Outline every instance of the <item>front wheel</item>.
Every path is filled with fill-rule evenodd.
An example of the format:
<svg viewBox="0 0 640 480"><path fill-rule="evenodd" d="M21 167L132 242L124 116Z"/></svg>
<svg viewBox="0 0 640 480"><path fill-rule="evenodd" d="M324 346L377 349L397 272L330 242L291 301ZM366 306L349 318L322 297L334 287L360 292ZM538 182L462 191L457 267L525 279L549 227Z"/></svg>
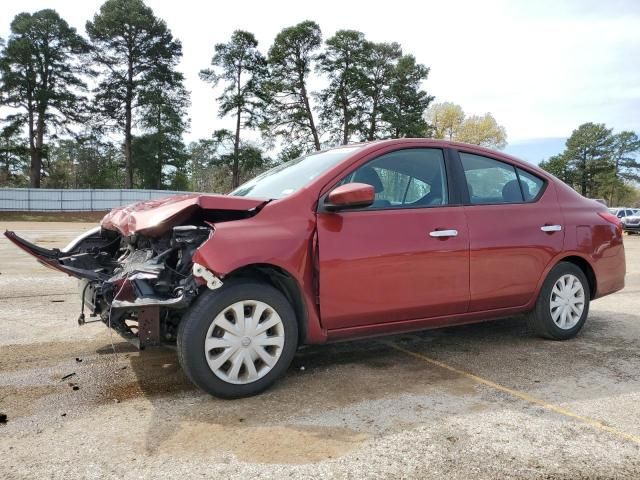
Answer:
<svg viewBox="0 0 640 480"><path fill-rule="evenodd" d="M248 280L229 280L220 289L206 291L188 311L180 324L177 342L179 360L187 376L202 390L221 398L235 398L255 395L265 390L285 373L294 356L298 341L298 327L293 309L282 293L270 285Z"/></svg>
<svg viewBox="0 0 640 480"><path fill-rule="evenodd" d="M541 337L556 340L565 340L573 337L580 331L586 320L589 310L590 294L589 283L583 271L574 264L566 262L559 262L549 273L541 289L535 308L528 316L529 325Z"/></svg>

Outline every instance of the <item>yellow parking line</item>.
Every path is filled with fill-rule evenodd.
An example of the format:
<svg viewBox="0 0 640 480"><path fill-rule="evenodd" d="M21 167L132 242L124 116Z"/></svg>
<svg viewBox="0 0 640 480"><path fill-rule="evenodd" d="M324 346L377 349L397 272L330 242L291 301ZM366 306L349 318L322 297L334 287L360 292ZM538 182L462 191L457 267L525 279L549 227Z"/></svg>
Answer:
<svg viewBox="0 0 640 480"><path fill-rule="evenodd" d="M450 371L468 378L476 382L542 407L553 412L576 420L599 430L610 433L640 445L640 437L634 435L608 426L597 420L585 417L563 408L549 403L523 392L509 388L479 376L451 366L422 354L408 350L395 344L390 342L386 344L396 350L431 364Z"/></svg>

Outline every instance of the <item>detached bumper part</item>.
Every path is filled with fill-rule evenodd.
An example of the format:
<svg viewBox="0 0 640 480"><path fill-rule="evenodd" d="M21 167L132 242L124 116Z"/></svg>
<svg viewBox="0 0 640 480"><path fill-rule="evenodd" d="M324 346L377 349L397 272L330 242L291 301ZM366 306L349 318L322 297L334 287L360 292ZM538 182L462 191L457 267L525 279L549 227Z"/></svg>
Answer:
<svg viewBox="0 0 640 480"><path fill-rule="evenodd" d="M78 278L96 281L104 281L108 279L108 275L88 269L78 268L64 264L65 259L70 259L69 255L64 250L54 249L47 249L36 245L22 238L12 231L5 231L5 237L25 252L33 256L42 264L48 267L65 273L71 276Z"/></svg>

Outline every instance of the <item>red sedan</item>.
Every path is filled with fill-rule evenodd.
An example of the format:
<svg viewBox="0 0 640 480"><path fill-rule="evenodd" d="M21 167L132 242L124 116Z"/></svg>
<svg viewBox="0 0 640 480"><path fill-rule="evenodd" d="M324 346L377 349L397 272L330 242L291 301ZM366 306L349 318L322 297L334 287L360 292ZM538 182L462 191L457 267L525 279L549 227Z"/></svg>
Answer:
<svg viewBox="0 0 640 480"><path fill-rule="evenodd" d="M612 293L624 287L625 261L620 221L603 206L587 199L541 169L505 155L476 146L425 139L401 139L346 146L312 154L274 168L226 195L182 195L115 209L104 218L101 226L84 234L63 250L49 250L33 245L9 231L7 237L48 266L85 280L81 300L89 312L141 347L163 343L176 344L181 364L190 379L203 390L222 397L242 397L263 391L287 370L298 346L467 323L525 314L535 332L546 338L561 340L575 336L586 322L590 300Z"/></svg>

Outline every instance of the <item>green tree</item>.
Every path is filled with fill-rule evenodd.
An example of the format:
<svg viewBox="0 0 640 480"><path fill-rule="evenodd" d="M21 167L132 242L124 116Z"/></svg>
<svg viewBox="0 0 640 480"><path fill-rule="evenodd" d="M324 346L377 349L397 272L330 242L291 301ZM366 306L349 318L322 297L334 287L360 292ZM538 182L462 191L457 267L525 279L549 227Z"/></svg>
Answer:
<svg viewBox="0 0 640 480"><path fill-rule="evenodd" d="M381 127L383 114L392 117L390 113L394 106L392 96L402 96L402 88L399 88L400 76L396 64L402 53L400 45L396 43L379 43L367 42L365 46L366 50L363 68L364 78L364 92L367 102L367 106L365 114L365 121L361 135L365 139L370 141L387 136L387 132L383 132Z"/></svg>
<svg viewBox="0 0 640 480"><path fill-rule="evenodd" d="M612 148L614 140L612 134L612 130L607 128L604 124L596 124L589 122L579 126L566 141L566 148L563 154L567 160L575 176L575 180L582 196L598 195L599 185L602 180L602 174L611 172L613 166L612 161Z"/></svg>
<svg viewBox="0 0 640 480"><path fill-rule="evenodd" d="M215 53L211 61L212 69L201 70L200 75L202 79L216 86L222 81L226 84L221 96L216 99L220 102L219 109L219 116L223 117L231 113L235 114L236 122L233 146L232 179L232 187L237 187L240 183L241 172L240 168L241 158L241 129L254 127L258 122L258 115L264 104L262 93L264 79L267 71L266 66L266 60L257 48L258 42L252 33L236 29L229 42L215 45Z"/></svg>
<svg viewBox="0 0 640 480"><path fill-rule="evenodd" d="M121 183L122 159L121 149L105 138L99 132L87 130L71 138L61 140L51 145L44 163L44 175L43 184L50 188L115 188Z"/></svg>
<svg viewBox="0 0 640 480"><path fill-rule="evenodd" d="M140 105L140 96L151 83L161 78L169 78L182 54L180 42L173 37L165 22L155 16L151 8L147 7L142 0L107 0L93 19L85 25L91 41L94 60L103 67L101 80L96 89L95 102L101 114L112 121L115 127L123 132L126 176L125 187L132 188L134 175L132 155L133 129L136 110Z"/></svg>
<svg viewBox="0 0 640 480"><path fill-rule="evenodd" d="M234 135L230 130L223 129L215 131L211 138L192 142L189 146L189 163L192 179L192 190L225 193L236 187L232 183L233 176L231 174L234 167L236 158L239 160L238 166L239 170L239 183L243 182L262 172L271 166L271 162L258 146L246 143L240 146L237 158L234 151Z"/></svg>
<svg viewBox="0 0 640 480"><path fill-rule="evenodd" d="M286 145L280 152L277 158L277 163L285 163L292 160L299 158L307 153L306 150L296 145Z"/></svg>
<svg viewBox="0 0 640 480"><path fill-rule="evenodd" d="M88 51L86 43L54 10L46 9L32 13L20 13L11 22L11 33L7 43L0 53L0 93L2 104L15 110L5 119L12 126L27 126L30 161L30 186L37 188L41 186L42 164L45 153L45 136L55 129L63 129L80 117L79 113L83 111L81 94L86 88L81 75L90 73L82 57Z"/></svg>
<svg viewBox="0 0 640 480"><path fill-rule="evenodd" d="M28 184L28 175L24 174L29 170L29 149L20 138L20 127L15 125L10 125L0 129L0 186L23 186Z"/></svg>
<svg viewBox="0 0 640 480"><path fill-rule="evenodd" d="M616 181L612 182L611 192L609 197L610 204L614 204L619 183L628 182L636 182L640 181L640 164L637 157L640 150L640 140L635 132L628 131L623 131L613 136L612 152L613 168L614 166L613 176Z"/></svg>
<svg viewBox="0 0 640 480"><path fill-rule="evenodd" d="M316 58L316 52L322 44L322 35L319 25L312 21L304 21L294 26L283 29L276 37L268 53L269 81L265 84L268 97L266 117L262 123L262 129L270 136L285 137L288 144L297 144L304 151L321 149L320 137L311 104L308 86L308 78Z"/></svg>
<svg viewBox="0 0 640 480"><path fill-rule="evenodd" d="M183 85L183 75L171 69L153 74L140 94L140 126L145 134L133 138L134 168L138 176L138 184L145 188L159 189L166 188L181 190L187 188L188 181L184 172L187 160L182 136L187 127L186 112L189 105L188 93Z"/></svg>
<svg viewBox="0 0 640 480"><path fill-rule="evenodd" d="M388 123L392 138L413 137L420 137L425 135L428 126L424 119L425 111L434 97L421 89L421 84L428 76L429 68L417 63L415 58L411 55L405 55L400 58L392 72L390 84L382 109L382 119Z"/></svg>
<svg viewBox="0 0 640 480"><path fill-rule="evenodd" d="M217 152L215 143L213 139L201 139L190 143L187 148L188 166L188 171L190 179L189 189L200 192L219 192L224 191L218 185L220 180L219 175L215 168L217 157Z"/></svg>
<svg viewBox="0 0 640 480"><path fill-rule="evenodd" d="M569 185L573 185L575 177L574 173L570 166L569 162L565 155L561 154L557 154L544 161L539 162L539 167L547 171Z"/></svg>
<svg viewBox="0 0 640 480"><path fill-rule="evenodd" d="M319 56L318 70L326 75L328 79L328 86L317 95L321 105L320 112L325 129L330 135L333 142L344 144L348 144L353 135L362 130L362 125L366 102L364 98L364 90L366 83L365 67L367 48L367 43L363 34L353 30L340 30L332 37L327 40L325 52Z"/></svg>

